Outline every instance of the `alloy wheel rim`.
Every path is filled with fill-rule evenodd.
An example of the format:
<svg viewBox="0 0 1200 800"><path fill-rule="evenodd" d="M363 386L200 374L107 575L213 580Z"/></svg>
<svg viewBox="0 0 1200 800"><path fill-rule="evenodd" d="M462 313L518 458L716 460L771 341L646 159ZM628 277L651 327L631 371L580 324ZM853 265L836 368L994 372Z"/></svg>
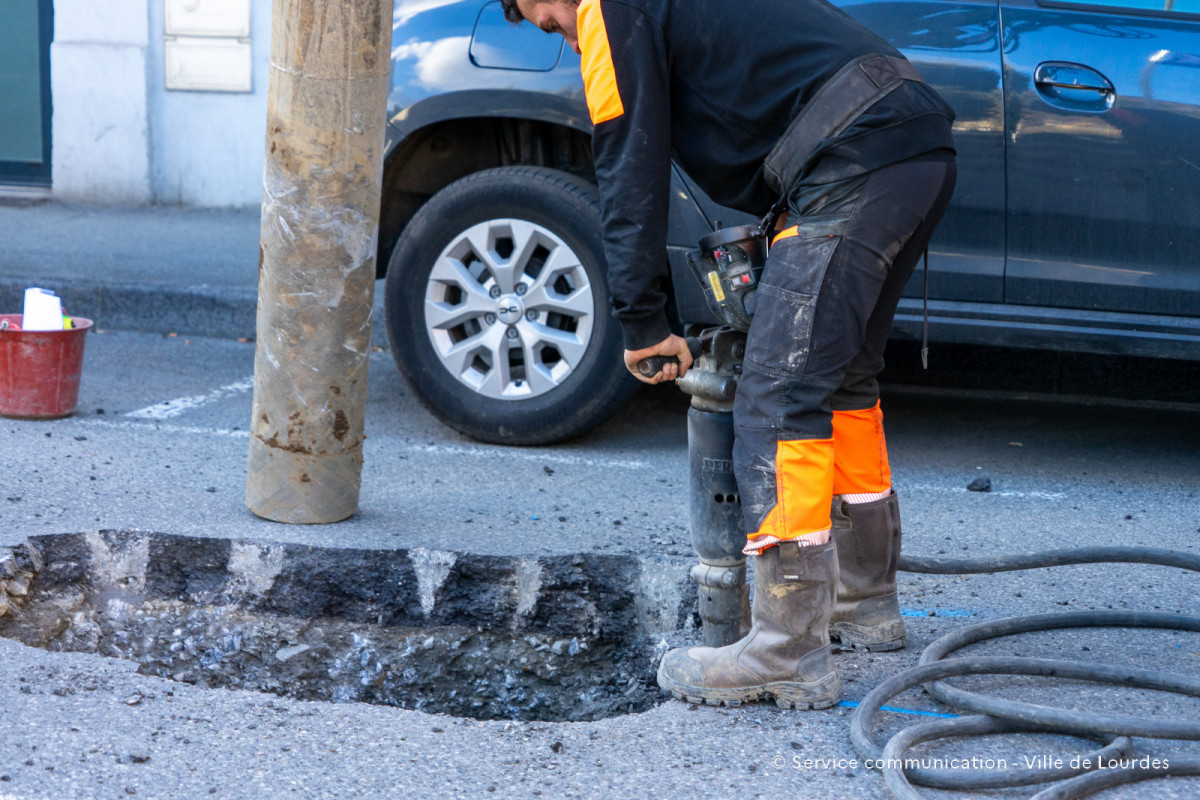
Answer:
<svg viewBox="0 0 1200 800"><path fill-rule="evenodd" d="M423 306L425 328L441 365L461 383L486 398L502 400L520 400L541 396L561 385L580 366L593 336L596 309L592 284L577 254L549 228L528 221L504 217L479 223L458 234L440 253L430 273Z"/></svg>

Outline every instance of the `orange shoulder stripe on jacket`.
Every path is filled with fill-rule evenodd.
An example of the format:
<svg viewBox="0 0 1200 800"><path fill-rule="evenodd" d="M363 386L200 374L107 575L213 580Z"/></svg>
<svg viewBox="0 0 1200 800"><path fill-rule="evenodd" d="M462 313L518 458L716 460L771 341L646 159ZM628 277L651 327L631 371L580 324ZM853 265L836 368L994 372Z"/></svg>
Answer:
<svg viewBox="0 0 1200 800"><path fill-rule="evenodd" d="M617 86L610 46L599 0L582 0L577 13L577 30L581 52L581 69L589 111L593 126L619 117L625 112Z"/></svg>

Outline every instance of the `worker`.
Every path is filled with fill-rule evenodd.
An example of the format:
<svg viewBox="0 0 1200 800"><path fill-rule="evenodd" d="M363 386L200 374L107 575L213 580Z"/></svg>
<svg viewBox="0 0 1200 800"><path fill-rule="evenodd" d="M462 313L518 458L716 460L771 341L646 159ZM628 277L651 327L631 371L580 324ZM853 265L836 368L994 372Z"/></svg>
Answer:
<svg viewBox="0 0 1200 800"><path fill-rule="evenodd" d="M658 683L677 697L716 705L772 698L783 707L825 708L840 700L841 685L832 656L830 635L853 647L893 650L906 642L894 586L901 535L897 497L892 488L876 378L899 297L949 203L956 177L951 109L894 47L824 0L501 0L507 17L562 36L580 56L603 214L604 243L612 305L623 332L626 364L634 375L653 384L683 376L693 361L684 339L671 332L665 311L668 270L666 255L671 158L716 202L758 216L786 207L788 224L774 235L761 279L734 408L734 467L747 537L743 553L755 556L752 628L731 646L672 649L659 666ZM637 362L655 354L679 359L648 380L638 374Z"/></svg>

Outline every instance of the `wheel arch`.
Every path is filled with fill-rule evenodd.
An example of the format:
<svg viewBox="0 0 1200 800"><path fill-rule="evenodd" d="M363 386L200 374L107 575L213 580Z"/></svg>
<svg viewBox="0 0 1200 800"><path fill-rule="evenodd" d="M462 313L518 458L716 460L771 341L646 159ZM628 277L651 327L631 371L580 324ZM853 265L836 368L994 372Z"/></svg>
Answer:
<svg viewBox="0 0 1200 800"><path fill-rule="evenodd" d="M469 90L430 97L395 114L389 122L390 147L385 158L377 262L378 275L382 278L394 245L413 215L433 194L466 175L494 167L520 165L552 167L595 183L591 146L591 126L585 106L577 100L543 93L509 90Z"/></svg>

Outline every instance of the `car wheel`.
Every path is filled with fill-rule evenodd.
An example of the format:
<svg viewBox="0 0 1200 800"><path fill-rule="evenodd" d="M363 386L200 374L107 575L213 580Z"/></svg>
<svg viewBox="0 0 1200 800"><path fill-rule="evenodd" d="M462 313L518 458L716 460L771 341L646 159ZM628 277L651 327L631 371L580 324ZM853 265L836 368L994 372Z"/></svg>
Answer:
<svg viewBox="0 0 1200 800"><path fill-rule="evenodd" d="M389 260L384 287L387 331L395 362L422 404L445 424L473 438L488 442L523 445L547 444L575 436L602 422L627 400L637 383L623 367L620 327L608 311L599 197L594 186L565 172L535 167L504 167L472 174L446 187L427 202L405 227Z"/></svg>

